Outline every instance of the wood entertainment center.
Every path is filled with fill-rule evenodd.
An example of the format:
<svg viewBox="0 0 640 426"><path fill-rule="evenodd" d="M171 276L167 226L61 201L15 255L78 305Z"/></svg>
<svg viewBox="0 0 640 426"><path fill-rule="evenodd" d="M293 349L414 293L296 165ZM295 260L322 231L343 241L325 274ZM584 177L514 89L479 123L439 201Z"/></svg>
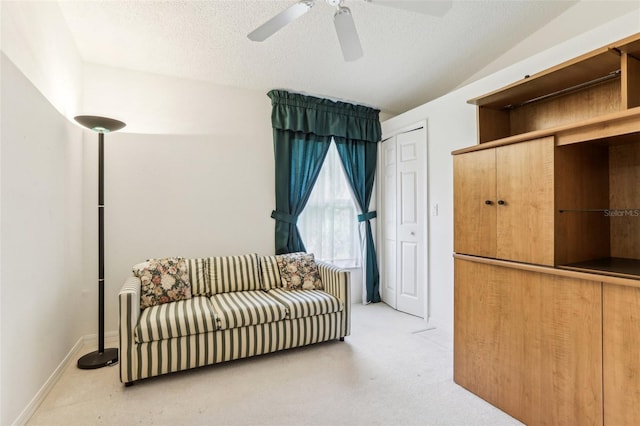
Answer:
<svg viewBox="0 0 640 426"><path fill-rule="evenodd" d="M640 424L640 32L470 101L477 106L479 144L453 152L454 170L454 273L454 381L527 425L597 425L616 426Z"/></svg>

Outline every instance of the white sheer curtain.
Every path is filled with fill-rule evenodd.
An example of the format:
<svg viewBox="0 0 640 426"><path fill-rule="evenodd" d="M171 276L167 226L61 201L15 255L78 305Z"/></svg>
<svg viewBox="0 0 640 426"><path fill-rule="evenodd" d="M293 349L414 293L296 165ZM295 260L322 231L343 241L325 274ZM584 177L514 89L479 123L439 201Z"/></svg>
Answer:
<svg viewBox="0 0 640 426"><path fill-rule="evenodd" d="M329 262L340 267L359 267L361 255L359 229L357 218L357 211L352 197L350 188L344 173L339 156L334 143L332 143L318 178L308 202L298 220L298 228L308 253L313 253L317 259Z"/></svg>

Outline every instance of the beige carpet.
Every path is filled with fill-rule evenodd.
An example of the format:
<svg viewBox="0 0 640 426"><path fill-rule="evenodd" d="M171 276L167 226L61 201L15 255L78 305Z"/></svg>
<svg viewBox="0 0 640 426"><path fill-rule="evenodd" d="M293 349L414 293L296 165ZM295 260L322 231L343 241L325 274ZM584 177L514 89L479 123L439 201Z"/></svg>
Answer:
<svg viewBox="0 0 640 426"><path fill-rule="evenodd" d="M425 330L422 320L398 312L381 303L367 306L353 305L352 334L344 342L334 341L141 381L126 389L118 380L118 366L92 370L79 370L73 365L68 366L59 381L30 420L29 425L328 425L492 425L521 425L517 421L452 382L452 339L440 330ZM89 345L79 355L96 349Z"/></svg>

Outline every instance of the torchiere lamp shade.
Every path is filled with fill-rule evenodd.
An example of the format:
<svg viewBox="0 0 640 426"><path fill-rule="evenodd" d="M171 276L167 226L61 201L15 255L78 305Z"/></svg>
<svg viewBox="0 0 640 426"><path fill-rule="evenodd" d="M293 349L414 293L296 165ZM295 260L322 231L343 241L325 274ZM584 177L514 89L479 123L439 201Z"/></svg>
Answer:
<svg viewBox="0 0 640 426"><path fill-rule="evenodd" d="M104 134L122 129L126 125L122 121L104 117L85 115L75 116L75 120L80 124L98 133L98 219L99 228L98 233L98 298L99 311L98 320L98 350L82 356L78 361L77 366L81 369L94 369L110 365L116 364L119 358L117 348L104 349L104 206Z"/></svg>
<svg viewBox="0 0 640 426"><path fill-rule="evenodd" d="M104 133L113 132L121 129L125 127L125 123L114 119L103 117L87 115L83 115L79 116L76 116L75 119L78 123L90 129L100 133Z"/></svg>

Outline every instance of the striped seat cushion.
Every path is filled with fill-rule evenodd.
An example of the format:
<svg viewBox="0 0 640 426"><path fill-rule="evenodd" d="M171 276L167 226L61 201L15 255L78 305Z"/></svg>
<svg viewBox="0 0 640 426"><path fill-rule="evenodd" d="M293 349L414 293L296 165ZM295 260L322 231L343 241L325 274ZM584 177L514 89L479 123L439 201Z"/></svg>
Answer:
<svg viewBox="0 0 640 426"><path fill-rule="evenodd" d="M294 319L331 313L339 312L343 310L344 306L342 302L334 296L323 291L319 290L295 290L273 289L268 292L269 295L282 304L286 306L288 314L288 319Z"/></svg>
<svg viewBox="0 0 640 426"><path fill-rule="evenodd" d="M230 292L260 290L261 286L260 275L260 266L257 254L248 254L250 255L213 257L208 259L209 282L211 295Z"/></svg>
<svg viewBox="0 0 640 426"><path fill-rule="evenodd" d="M262 286L263 290L268 291L274 288L281 288L282 286L280 271L278 266L277 259L275 255L271 256L261 256L260 260L261 268L262 282Z"/></svg>
<svg viewBox="0 0 640 426"><path fill-rule="evenodd" d="M219 322L219 328L223 330L252 325L264 324L284 319L286 315L286 310L284 306L276 301L261 290L256 291L250 291L223 293L214 295L210 298Z"/></svg>
<svg viewBox="0 0 640 426"><path fill-rule="evenodd" d="M197 296L190 299L168 303L147 308L141 312L140 318L135 330L135 339L137 343L156 341L172 338L209 332L217 329L217 323L215 313L210 300L203 296Z"/></svg>
<svg viewBox="0 0 640 426"><path fill-rule="evenodd" d="M208 280L209 280L207 262L208 264L208 259L204 258L196 258L192 259L187 259L188 274L191 285L191 291L193 296L209 296L210 292Z"/></svg>

